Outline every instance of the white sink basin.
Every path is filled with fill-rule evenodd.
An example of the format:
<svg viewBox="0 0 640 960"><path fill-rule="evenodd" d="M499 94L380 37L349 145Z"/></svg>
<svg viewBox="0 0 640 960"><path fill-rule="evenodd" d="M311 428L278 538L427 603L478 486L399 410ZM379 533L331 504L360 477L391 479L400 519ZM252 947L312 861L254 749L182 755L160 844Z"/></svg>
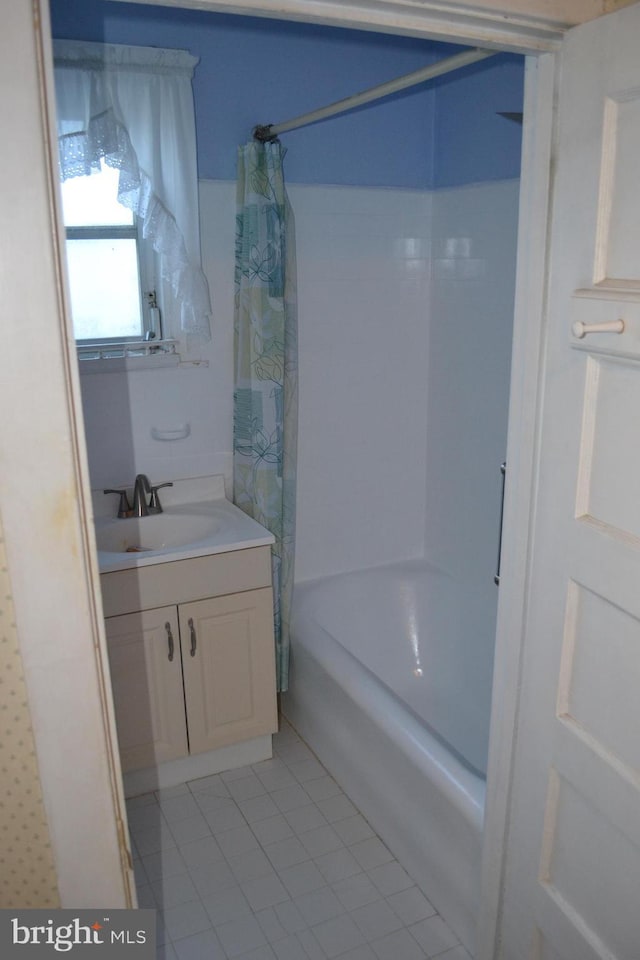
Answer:
<svg viewBox="0 0 640 960"><path fill-rule="evenodd" d="M140 518L119 519L96 525L97 550L112 553L135 553L149 551L162 551L191 544L195 544L212 536L219 527L219 519L204 515L175 514L163 513Z"/></svg>
<svg viewBox="0 0 640 960"><path fill-rule="evenodd" d="M104 573L258 546L272 544L275 538L268 531L224 497L218 497L210 500L167 504L163 513L141 518L133 517L124 519L99 517L95 519L95 532L100 572ZM197 483L197 481L185 481L182 483Z"/></svg>

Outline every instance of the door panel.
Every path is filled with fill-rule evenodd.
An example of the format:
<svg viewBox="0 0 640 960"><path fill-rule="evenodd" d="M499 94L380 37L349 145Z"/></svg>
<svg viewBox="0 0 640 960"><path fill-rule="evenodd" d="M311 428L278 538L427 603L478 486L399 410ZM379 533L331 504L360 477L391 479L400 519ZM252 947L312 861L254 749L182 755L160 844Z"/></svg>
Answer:
<svg viewBox="0 0 640 960"><path fill-rule="evenodd" d="M568 32L562 53L556 178L552 222L548 299L548 327L538 485L504 889L501 941L504 960L639 960L640 947L640 473L640 181L637 158L640 153L640 5Z"/></svg>
<svg viewBox="0 0 640 960"><path fill-rule="evenodd" d="M225 746L235 742L271 733L277 731L277 716L275 687L275 652L273 634L273 604L271 587L182 605L179 611L190 750L192 754Z"/></svg>
<svg viewBox="0 0 640 960"><path fill-rule="evenodd" d="M178 625L176 608L172 606L133 614L107 618L105 622L120 754L123 771L142 769L184 756L188 753Z"/></svg>

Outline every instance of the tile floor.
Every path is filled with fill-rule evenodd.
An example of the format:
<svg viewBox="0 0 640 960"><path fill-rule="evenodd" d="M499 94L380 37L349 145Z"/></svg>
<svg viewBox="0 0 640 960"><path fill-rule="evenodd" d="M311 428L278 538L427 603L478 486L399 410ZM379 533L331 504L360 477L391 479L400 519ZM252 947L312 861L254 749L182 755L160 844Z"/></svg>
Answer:
<svg viewBox="0 0 640 960"><path fill-rule="evenodd" d="M471 960L457 938L344 793L285 720L274 738L274 759L128 800L129 822L132 837L139 905L158 910L158 960L389 960Z"/></svg>

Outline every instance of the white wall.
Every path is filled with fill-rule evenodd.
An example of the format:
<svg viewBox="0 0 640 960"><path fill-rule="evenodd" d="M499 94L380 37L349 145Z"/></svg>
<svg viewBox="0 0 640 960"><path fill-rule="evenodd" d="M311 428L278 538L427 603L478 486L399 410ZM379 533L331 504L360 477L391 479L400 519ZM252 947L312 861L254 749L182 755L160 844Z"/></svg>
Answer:
<svg viewBox="0 0 640 960"><path fill-rule="evenodd" d="M295 186L288 191L296 214L298 263L300 384L296 579L302 580L419 555L423 549L426 406L427 323L430 198L426 192L359 188Z"/></svg>

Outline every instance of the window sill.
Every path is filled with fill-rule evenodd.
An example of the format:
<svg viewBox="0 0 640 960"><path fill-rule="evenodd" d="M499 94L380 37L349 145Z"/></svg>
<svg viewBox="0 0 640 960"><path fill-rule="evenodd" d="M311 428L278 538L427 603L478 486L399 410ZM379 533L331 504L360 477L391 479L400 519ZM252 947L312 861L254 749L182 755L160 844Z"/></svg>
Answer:
<svg viewBox="0 0 640 960"><path fill-rule="evenodd" d="M133 370L151 370L166 367L174 367L179 365L181 361L180 354L176 352L177 340L160 340L156 341L145 341L102 344L96 347L81 346L77 349L80 373L126 372Z"/></svg>

